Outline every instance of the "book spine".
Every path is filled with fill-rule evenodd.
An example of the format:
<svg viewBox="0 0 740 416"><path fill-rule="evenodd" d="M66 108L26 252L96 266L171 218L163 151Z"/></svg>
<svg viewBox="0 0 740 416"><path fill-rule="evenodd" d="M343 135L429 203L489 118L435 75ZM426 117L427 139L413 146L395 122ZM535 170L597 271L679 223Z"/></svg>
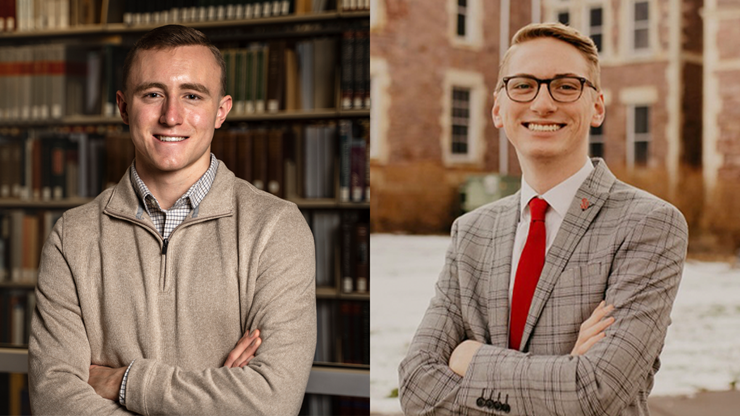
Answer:
<svg viewBox="0 0 740 416"><path fill-rule="evenodd" d="M359 109L363 108L365 95L364 86L364 81L363 77L365 61L364 59L365 33L358 31L356 33L356 41L352 61L354 66L353 77L353 108Z"/></svg>
<svg viewBox="0 0 740 416"><path fill-rule="evenodd" d="M284 133L283 129L274 129L270 131L268 149L268 175L267 190L272 194L281 198L284 197Z"/></svg>
<svg viewBox="0 0 740 416"><path fill-rule="evenodd" d="M365 190L365 162L366 158L365 151L365 139L353 137L351 149L350 174L350 186L351 198L353 202L359 202L363 201Z"/></svg>
<svg viewBox="0 0 740 416"><path fill-rule="evenodd" d="M353 71L354 67L353 62L355 43L354 33L351 31L347 31L343 33L341 51L341 82L340 86L341 92L341 105L342 109L351 109L353 104L353 86L354 88Z"/></svg>
<svg viewBox="0 0 740 416"><path fill-rule="evenodd" d="M369 291L369 228L367 224L357 224L356 229L356 244L357 252L355 264L356 266L356 288L358 293L365 293Z"/></svg>

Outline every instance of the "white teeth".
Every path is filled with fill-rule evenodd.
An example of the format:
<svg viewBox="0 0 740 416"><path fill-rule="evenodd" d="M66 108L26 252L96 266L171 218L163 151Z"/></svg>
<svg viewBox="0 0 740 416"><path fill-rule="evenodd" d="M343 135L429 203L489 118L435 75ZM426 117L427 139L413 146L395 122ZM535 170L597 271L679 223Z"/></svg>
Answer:
<svg viewBox="0 0 740 416"><path fill-rule="evenodd" d="M556 131L562 128L560 125L556 124L543 125L541 124L529 123L528 126L527 126L529 130L539 132L551 132Z"/></svg>
<svg viewBox="0 0 740 416"><path fill-rule="evenodd" d="M177 142L185 140L188 137L182 137L164 136L158 135L154 137L157 137L160 141L167 142Z"/></svg>

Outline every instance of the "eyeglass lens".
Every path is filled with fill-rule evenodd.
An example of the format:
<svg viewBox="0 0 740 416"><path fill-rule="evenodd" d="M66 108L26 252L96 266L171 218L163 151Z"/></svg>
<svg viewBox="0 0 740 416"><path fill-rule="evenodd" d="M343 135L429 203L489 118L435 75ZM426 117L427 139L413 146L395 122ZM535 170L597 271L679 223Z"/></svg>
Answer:
<svg viewBox="0 0 740 416"><path fill-rule="evenodd" d="M583 84L579 78L571 77L563 77L550 80L548 89L551 96L555 101L564 102L572 102L578 100L581 94ZM538 92L540 83L542 81L527 77L514 77L509 79L506 85L507 93L512 100L520 102L528 102L533 100L536 96Z"/></svg>

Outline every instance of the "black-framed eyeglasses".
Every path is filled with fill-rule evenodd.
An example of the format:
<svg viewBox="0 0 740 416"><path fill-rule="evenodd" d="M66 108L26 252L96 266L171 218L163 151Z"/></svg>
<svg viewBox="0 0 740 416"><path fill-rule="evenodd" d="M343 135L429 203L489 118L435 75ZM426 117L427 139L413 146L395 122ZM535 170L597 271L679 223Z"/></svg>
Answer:
<svg viewBox="0 0 740 416"><path fill-rule="evenodd" d="M519 76L503 77L503 84L508 97L515 102L526 103L533 101L539 92L541 84L546 84L548 92L554 101L562 103L571 103L577 101L581 96L585 85L590 87L597 91L599 90L587 78L572 76L560 76L549 79L541 79L527 75L517 75Z"/></svg>

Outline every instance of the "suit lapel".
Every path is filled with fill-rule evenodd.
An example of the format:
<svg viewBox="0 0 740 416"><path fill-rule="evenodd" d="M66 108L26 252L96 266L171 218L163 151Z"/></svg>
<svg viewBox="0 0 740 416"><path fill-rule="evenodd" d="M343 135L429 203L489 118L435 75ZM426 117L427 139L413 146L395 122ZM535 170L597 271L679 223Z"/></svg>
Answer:
<svg viewBox="0 0 740 416"><path fill-rule="evenodd" d="M520 350L524 349L545 305L549 299L554 287L569 261L575 249L606 201L610 190L616 178L608 169L602 159L593 159L595 169L584 182L579 189L567 212L553 244L547 254L545 264L534 294L522 338Z"/></svg>
<svg viewBox="0 0 740 416"><path fill-rule="evenodd" d="M491 345L508 348L509 300L509 287L512 264L512 254L516 231L520 213L519 205L520 195L518 191L500 211L497 215L490 242L492 255L488 259L488 268L490 272L489 283L488 318L491 341Z"/></svg>

